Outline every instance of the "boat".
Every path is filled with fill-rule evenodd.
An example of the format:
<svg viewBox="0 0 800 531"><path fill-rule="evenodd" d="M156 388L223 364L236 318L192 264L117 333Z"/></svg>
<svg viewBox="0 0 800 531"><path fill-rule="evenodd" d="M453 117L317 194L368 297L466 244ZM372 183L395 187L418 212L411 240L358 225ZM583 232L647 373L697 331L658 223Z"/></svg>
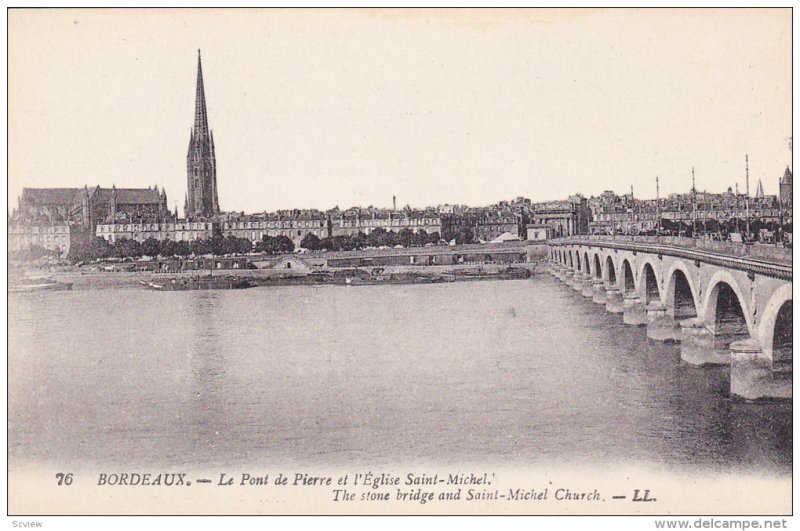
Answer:
<svg viewBox="0 0 800 531"><path fill-rule="evenodd" d="M167 278L161 279L157 282L153 281L146 282L140 281L143 285L149 289L160 291L212 290L213 289L244 289L256 286L245 278L230 276L197 276L195 277L185 277Z"/></svg>
<svg viewBox="0 0 800 531"><path fill-rule="evenodd" d="M60 282L50 278L41 278L35 279L27 278L23 278L10 283L8 289L9 292L27 292L50 291L72 290L73 285L72 283Z"/></svg>

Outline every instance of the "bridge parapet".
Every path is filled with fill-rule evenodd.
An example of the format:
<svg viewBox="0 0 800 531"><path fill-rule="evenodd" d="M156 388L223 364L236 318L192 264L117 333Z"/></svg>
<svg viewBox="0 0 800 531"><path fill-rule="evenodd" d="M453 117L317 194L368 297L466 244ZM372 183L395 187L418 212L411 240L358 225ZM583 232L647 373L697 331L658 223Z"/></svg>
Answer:
<svg viewBox="0 0 800 531"><path fill-rule="evenodd" d="M644 236L620 236L616 237L583 235L551 240L550 245L557 246L582 245L672 256L723 267L790 281L792 280L792 262L791 249L770 246L707 241L688 238Z"/></svg>
<svg viewBox="0 0 800 531"><path fill-rule="evenodd" d="M742 243L726 242L696 238L669 236L641 236L619 235L615 236L601 235L576 235L567 237L550 240L550 244L563 244L567 242L597 242L651 244L707 251L732 256L743 257L747 256L777 263L792 264L792 249L783 246L754 243Z"/></svg>

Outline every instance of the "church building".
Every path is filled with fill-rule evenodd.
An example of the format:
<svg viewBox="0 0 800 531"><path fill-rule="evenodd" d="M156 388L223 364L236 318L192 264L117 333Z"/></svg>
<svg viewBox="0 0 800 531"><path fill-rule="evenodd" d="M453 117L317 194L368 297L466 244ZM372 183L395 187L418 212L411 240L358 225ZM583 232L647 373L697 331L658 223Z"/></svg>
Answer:
<svg viewBox="0 0 800 531"><path fill-rule="evenodd" d="M191 132L187 158L187 193L184 211L185 217L190 220L209 219L216 216L220 213L217 190L215 150L213 136L209 128L204 89L200 51L198 49L197 83L196 92L194 126Z"/></svg>

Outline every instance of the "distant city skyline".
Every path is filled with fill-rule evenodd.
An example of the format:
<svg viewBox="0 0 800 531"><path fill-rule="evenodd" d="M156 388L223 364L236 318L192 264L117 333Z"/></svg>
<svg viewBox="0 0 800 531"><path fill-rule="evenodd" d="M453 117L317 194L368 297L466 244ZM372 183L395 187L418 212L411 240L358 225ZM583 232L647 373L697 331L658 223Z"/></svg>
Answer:
<svg viewBox="0 0 800 531"><path fill-rule="evenodd" d="M693 166L698 190L718 193L736 185L745 192L744 156L749 154L751 195L761 179L766 195L778 194L778 181L791 161L791 10L399 10L256 11L168 10L11 10L9 20L9 211L24 187L158 187L166 189L170 207L182 209L186 190L186 139L194 120L197 49L202 48L208 118L216 143L218 193L220 210L252 212L299 208L391 207L395 195L398 207L446 204L487 205L522 195L536 201L559 200L578 192L587 197L606 191L654 199L657 174L662 197L690 190Z"/></svg>

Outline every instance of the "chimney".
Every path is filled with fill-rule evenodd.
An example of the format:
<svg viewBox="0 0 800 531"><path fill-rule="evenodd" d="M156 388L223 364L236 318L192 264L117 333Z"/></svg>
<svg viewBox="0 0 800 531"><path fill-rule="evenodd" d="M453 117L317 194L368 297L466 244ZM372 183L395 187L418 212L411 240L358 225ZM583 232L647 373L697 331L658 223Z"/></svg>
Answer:
<svg viewBox="0 0 800 531"><path fill-rule="evenodd" d="M393 196L393 211L397 212L396 211L396 196Z"/></svg>

